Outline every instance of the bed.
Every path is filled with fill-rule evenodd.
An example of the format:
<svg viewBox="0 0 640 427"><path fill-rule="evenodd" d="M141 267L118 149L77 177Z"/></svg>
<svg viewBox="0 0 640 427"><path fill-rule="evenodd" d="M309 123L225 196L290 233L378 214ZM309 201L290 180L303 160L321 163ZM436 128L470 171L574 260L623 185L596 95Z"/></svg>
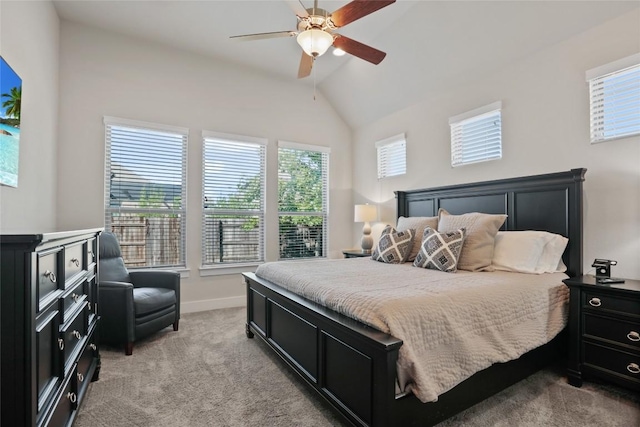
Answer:
<svg viewBox="0 0 640 427"><path fill-rule="evenodd" d="M402 340L301 296L273 282L246 272L244 276L247 287L247 312L246 333L249 338L260 337L305 382L340 413L348 423L358 426L417 426L434 425L517 382L562 356L564 335L560 333L555 339L528 352L519 358L503 363L496 363L476 373L437 397L435 402L423 403L412 393L397 393L397 364ZM453 214L472 212L509 215L501 230L541 230L565 236L570 239L562 258L567 268L567 276L581 275L582 263L582 185L586 169L574 169L565 172L427 189L396 192L398 217L436 216L440 207Z"/></svg>

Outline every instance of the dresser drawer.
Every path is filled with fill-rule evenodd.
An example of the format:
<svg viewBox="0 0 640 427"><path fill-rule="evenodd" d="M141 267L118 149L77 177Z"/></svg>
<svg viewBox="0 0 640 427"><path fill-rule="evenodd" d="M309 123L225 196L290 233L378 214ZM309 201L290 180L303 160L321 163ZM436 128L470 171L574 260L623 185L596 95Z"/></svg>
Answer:
<svg viewBox="0 0 640 427"><path fill-rule="evenodd" d="M583 342L583 352L584 364L590 367L615 373L615 374L640 385L640 357L639 353L620 351L588 342Z"/></svg>
<svg viewBox="0 0 640 427"><path fill-rule="evenodd" d="M90 337L88 342L82 354L78 360L76 378L77 376L77 388L79 397L82 398L91 380L91 378L95 370L97 362L98 350L95 341L96 334L94 332Z"/></svg>
<svg viewBox="0 0 640 427"><path fill-rule="evenodd" d="M49 303L59 296L61 287L64 281L59 275L60 269L59 257L61 257L61 249L57 248L50 251L38 253L36 263L37 297L37 310L38 312L45 308Z"/></svg>
<svg viewBox="0 0 640 427"><path fill-rule="evenodd" d="M605 293L587 291L583 293L583 307L596 311L609 312L618 313L635 317L640 318L640 300L621 297L616 295L616 296Z"/></svg>
<svg viewBox="0 0 640 427"><path fill-rule="evenodd" d="M57 304L51 306L40 314L36 319L35 336L35 358L36 385L37 397L37 413L41 414L51 400L63 376L60 367L59 349L62 345L60 341L58 332L60 323L60 318Z"/></svg>
<svg viewBox="0 0 640 427"><path fill-rule="evenodd" d="M76 311L80 310L82 305L86 305L88 300L88 296L85 290L87 286L86 280L82 282L78 283L71 289L67 290L63 296L63 322L66 322Z"/></svg>
<svg viewBox="0 0 640 427"><path fill-rule="evenodd" d="M49 416L41 423L38 424L41 426L67 426L74 412L77 408L77 395L75 391L75 382L73 376L69 376L66 380L65 384L54 405Z"/></svg>
<svg viewBox="0 0 640 427"><path fill-rule="evenodd" d="M584 328L583 333L587 336L594 337L615 342L624 345L633 347L640 350L640 322L631 322L588 314L584 314L583 325Z"/></svg>
<svg viewBox="0 0 640 427"><path fill-rule="evenodd" d="M87 240L85 247L86 253L86 266L90 266L94 264L96 260L97 248L97 240L96 238L92 238Z"/></svg>
<svg viewBox="0 0 640 427"><path fill-rule="evenodd" d="M84 243L79 243L65 246L64 251L65 282L72 283L72 278L86 270L85 257L85 244Z"/></svg>
<svg viewBox="0 0 640 427"><path fill-rule="evenodd" d="M87 332L87 322L86 324L87 309L85 304L85 307L78 311L72 319L61 328L60 333L64 343L63 353L64 367L65 374L69 371L75 359Z"/></svg>

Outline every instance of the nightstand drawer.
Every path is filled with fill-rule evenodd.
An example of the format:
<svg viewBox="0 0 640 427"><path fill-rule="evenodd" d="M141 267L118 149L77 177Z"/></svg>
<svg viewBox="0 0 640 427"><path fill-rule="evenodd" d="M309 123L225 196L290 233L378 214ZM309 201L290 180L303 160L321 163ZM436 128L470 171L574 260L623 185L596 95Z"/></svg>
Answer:
<svg viewBox="0 0 640 427"><path fill-rule="evenodd" d="M640 355L629 352L619 351L588 342L584 342L584 364L590 367L611 372L630 380L640 385Z"/></svg>
<svg viewBox="0 0 640 427"><path fill-rule="evenodd" d="M585 314L583 322L584 328L583 333L587 336L594 337L633 347L640 350L640 323L630 322L587 314Z"/></svg>
<svg viewBox="0 0 640 427"><path fill-rule="evenodd" d="M593 292L583 292L583 307L599 311L619 313L640 318L640 301L637 299L629 299L611 295L607 293Z"/></svg>

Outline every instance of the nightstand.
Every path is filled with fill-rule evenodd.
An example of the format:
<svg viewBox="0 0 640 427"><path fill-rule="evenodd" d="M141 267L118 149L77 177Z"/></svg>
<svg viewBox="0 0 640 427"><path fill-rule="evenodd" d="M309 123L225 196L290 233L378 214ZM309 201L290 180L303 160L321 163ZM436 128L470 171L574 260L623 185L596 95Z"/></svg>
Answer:
<svg viewBox="0 0 640 427"><path fill-rule="evenodd" d="M570 289L568 382L572 385L580 387L583 379L591 376L601 378L640 391L640 280L625 279L625 283L613 284L598 284L593 276L581 276L564 280Z"/></svg>
<svg viewBox="0 0 640 427"><path fill-rule="evenodd" d="M363 253L361 249L346 249L342 251L342 252L345 258L350 258L367 257L371 257L371 253Z"/></svg>

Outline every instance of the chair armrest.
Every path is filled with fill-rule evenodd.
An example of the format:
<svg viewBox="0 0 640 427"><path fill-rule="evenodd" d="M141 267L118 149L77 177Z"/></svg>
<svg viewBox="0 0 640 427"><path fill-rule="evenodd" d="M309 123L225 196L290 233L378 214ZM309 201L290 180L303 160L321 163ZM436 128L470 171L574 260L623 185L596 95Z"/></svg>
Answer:
<svg viewBox="0 0 640 427"><path fill-rule="evenodd" d="M153 287L171 289L175 291L177 304L176 305L177 318L180 319L180 275L177 271L169 270L137 270L133 271L129 271L130 278L135 287Z"/></svg>
<svg viewBox="0 0 640 427"><path fill-rule="evenodd" d="M106 342L115 343L121 343L135 341L135 315L133 297L133 290L134 286L130 283L113 281L100 281L98 284L98 313L101 317L100 324L100 339Z"/></svg>

